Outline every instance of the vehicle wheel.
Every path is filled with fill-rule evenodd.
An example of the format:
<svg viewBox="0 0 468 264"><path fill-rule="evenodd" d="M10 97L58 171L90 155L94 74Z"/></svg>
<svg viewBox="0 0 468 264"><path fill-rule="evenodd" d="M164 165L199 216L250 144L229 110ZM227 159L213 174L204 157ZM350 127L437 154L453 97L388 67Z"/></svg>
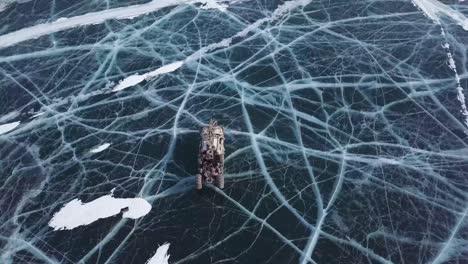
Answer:
<svg viewBox="0 0 468 264"><path fill-rule="evenodd" d="M196 188L197 190L201 190L202 188L202 176L199 174L197 174L196 177Z"/></svg>
<svg viewBox="0 0 468 264"><path fill-rule="evenodd" d="M217 177L216 183L217 181L217 187L220 189L224 189L224 176L223 174L219 174Z"/></svg>
<svg viewBox="0 0 468 264"><path fill-rule="evenodd" d="M220 167L222 168L222 172L220 173L223 173L224 169L224 154L223 154L221 155L220 156L220 162L221 166Z"/></svg>
<svg viewBox="0 0 468 264"><path fill-rule="evenodd" d="M207 176L206 181L208 184L212 184L213 182L213 178L209 177L208 178Z"/></svg>

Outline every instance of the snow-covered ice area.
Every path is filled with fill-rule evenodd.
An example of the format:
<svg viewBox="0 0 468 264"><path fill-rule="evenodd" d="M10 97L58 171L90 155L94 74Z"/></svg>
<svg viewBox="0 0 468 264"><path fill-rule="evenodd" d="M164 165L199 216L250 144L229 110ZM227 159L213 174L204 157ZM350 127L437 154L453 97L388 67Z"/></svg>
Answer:
<svg viewBox="0 0 468 264"><path fill-rule="evenodd" d="M170 243L165 242L163 245L159 246L156 252L146 263L147 264L168 264L170 255L168 253Z"/></svg>
<svg viewBox="0 0 468 264"><path fill-rule="evenodd" d="M90 152L91 153L98 153L103 151L107 149L111 144L109 143L104 143L96 147L91 149Z"/></svg>
<svg viewBox="0 0 468 264"><path fill-rule="evenodd" d="M17 122L13 122L4 124L0 124L0 135L5 134L13 130L20 125L20 121L15 121Z"/></svg>
<svg viewBox="0 0 468 264"><path fill-rule="evenodd" d="M0 13L0 187L0 263L151 263L301 263L465 263L468 227L468 112L466 98L468 79L467 20L468 6L460 1L412 0L371 1L367 0L247 0L33 1L26 3L19 0ZM209 185L200 192L194 191L200 140L199 129L214 119L225 128L225 188L221 190Z"/></svg>
<svg viewBox="0 0 468 264"><path fill-rule="evenodd" d="M65 204L57 213L56 212L48 224L55 230L70 230L83 225L88 225L100 219L107 218L118 214L123 211L122 217L125 218L137 219L142 217L149 213L151 209L151 205L143 198L116 198L111 195L106 195L84 204L80 199L75 199Z"/></svg>

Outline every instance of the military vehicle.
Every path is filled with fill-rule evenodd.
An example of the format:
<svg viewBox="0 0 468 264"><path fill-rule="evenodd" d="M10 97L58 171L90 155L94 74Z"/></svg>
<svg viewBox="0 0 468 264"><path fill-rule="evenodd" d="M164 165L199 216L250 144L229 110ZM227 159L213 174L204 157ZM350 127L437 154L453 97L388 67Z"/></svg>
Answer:
<svg viewBox="0 0 468 264"><path fill-rule="evenodd" d="M224 128L217 125L217 122L212 120L208 126L202 127L200 131L201 139L198 163L198 173L196 176L196 189L201 191L204 183L213 184L222 190L224 187L224 155L225 151L224 146Z"/></svg>

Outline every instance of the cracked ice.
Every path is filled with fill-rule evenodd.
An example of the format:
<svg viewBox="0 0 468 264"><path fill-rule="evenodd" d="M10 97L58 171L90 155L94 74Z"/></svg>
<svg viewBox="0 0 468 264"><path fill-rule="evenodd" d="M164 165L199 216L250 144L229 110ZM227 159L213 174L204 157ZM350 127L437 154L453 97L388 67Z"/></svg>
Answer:
<svg viewBox="0 0 468 264"><path fill-rule="evenodd" d="M463 1L409 0L288 0L50 1L9 1L0 1L0 263L145 263L149 262L196 263L465 263L468 258L468 114L466 102L467 81L468 7ZM209 186L199 193L194 190L200 127L209 123L212 117L226 128L226 189L220 190Z"/></svg>

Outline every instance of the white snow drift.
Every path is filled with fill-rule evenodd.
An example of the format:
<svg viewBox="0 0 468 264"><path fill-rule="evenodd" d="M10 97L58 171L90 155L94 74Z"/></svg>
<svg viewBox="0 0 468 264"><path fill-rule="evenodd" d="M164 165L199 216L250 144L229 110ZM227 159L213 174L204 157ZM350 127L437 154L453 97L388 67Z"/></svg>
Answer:
<svg viewBox="0 0 468 264"><path fill-rule="evenodd" d="M223 12L225 12L226 11L228 6L225 4L217 3L220 1L212 0L200 0L194 2L198 2L202 3L201 8L202 9L217 9Z"/></svg>
<svg viewBox="0 0 468 264"><path fill-rule="evenodd" d="M3 134L7 133L13 130L20 125L20 122L18 121L16 122L14 122L0 125L0 135Z"/></svg>
<svg viewBox="0 0 468 264"><path fill-rule="evenodd" d="M76 227L90 224L100 219L110 217L119 214L121 210L126 209L123 214L124 218L136 219L145 216L151 209L151 205L145 200L141 198L116 198L111 195L106 195L87 203L83 203L78 199L74 199L61 208L53 217L48 224L56 230L70 230L76 228Z"/></svg>
<svg viewBox="0 0 468 264"><path fill-rule="evenodd" d="M39 112L37 113L32 116L31 117L31 118L35 118L41 116L45 114L45 112Z"/></svg>
<svg viewBox="0 0 468 264"><path fill-rule="evenodd" d="M68 29L80 26L95 24L100 24L111 19L129 19L159 10L159 9L170 6L189 2L189 0L157 0L144 4L118 8L110 9L102 11L89 13L83 15L72 17L65 19L59 19L53 22L41 24L26 28L0 36L0 48L10 46L30 39L34 39L42 36Z"/></svg>
<svg viewBox="0 0 468 264"><path fill-rule="evenodd" d="M111 144L109 143L105 143L101 145L94 148L89 151L91 153L98 153L103 151L107 149Z"/></svg>
<svg viewBox="0 0 468 264"><path fill-rule="evenodd" d="M120 81L118 85L114 87L112 91L116 92L122 90L140 83L144 81L158 76L163 74L172 72L176 70L181 67L184 63L183 61L177 61L161 67L153 71L140 75L138 74L129 76L126 78Z"/></svg>
<svg viewBox="0 0 468 264"><path fill-rule="evenodd" d="M170 256L170 255L167 254L170 244L170 243L165 242L162 246L159 247L153 257L146 262L146 264L168 264L168 260Z"/></svg>

